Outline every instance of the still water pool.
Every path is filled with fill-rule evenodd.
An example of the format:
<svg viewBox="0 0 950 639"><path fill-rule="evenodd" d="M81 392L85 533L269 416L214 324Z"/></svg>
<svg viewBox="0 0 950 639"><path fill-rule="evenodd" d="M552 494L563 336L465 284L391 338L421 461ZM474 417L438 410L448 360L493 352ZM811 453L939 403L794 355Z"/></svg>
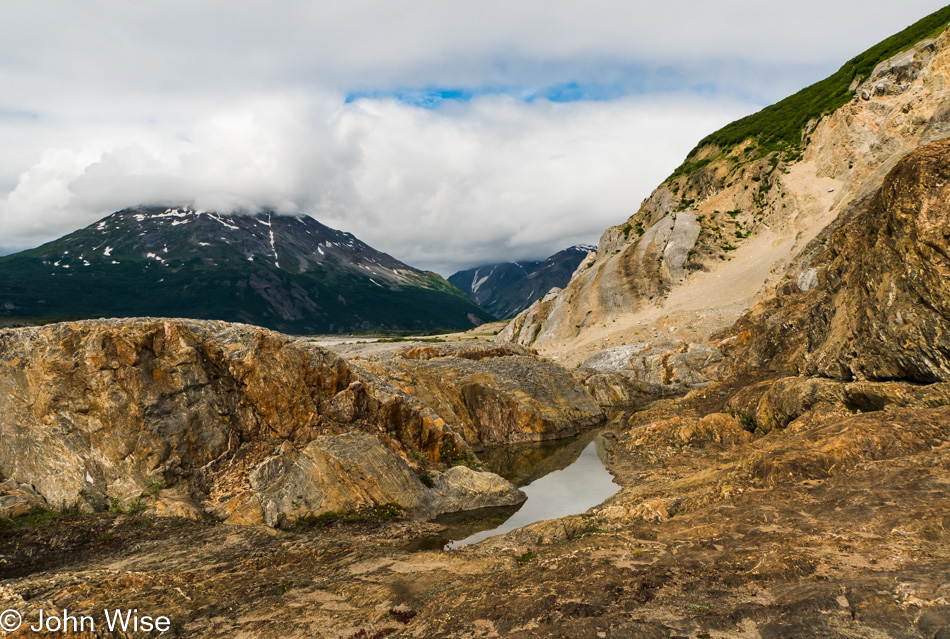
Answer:
<svg viewBox="0 0 950 639"><path fill-rule="evenodd" d="M479 455L488 469L501 475L521 488L527 496L527 500L519 506L487 509L441 516L434 521L447 527L440 535L417 540L413 549L423 550L442 548L451 549L466 545L540 521L581 513L602 502L620 489L604 465L607 455L604 436L599 429L568 440L550 443L500 447L483 452Z"/></svg>

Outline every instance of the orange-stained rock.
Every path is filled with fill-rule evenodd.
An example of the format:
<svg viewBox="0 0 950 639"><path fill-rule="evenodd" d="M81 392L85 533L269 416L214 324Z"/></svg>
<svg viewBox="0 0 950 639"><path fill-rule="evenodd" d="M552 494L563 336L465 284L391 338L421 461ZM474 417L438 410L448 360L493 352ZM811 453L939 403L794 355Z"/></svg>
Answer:
<svg viewBox="0 0 950 639"><path fill-rule="evenodd" d="M802 267L815 271L815 285L780 290L748 313L731 332L752 334L748 343L735 342L729 350L740 367L761 366L801 375L826 377L843 381L880 380L902 380L920 383L950 381L950 173L950 140L939 140L916 149L900 160L886 176L882 186L869 201L860 200L843 217L843 223L830 237L826 247L820 248Z"/></svg>

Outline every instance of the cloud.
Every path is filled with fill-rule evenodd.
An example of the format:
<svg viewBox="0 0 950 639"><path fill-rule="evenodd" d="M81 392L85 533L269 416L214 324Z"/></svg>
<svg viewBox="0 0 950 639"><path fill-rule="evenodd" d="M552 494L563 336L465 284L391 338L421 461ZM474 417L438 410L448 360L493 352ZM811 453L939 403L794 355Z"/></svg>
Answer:
<svg viewBox="0 0 950 639"><path fill-rule="evenodd" d="M335 219L331 208L320 210L317 216L360 231L365 240L393 252L410 263L427 265L445 273L464 267L516 258L542 258L575 242L596 242L605 227L622 222L678 163L701 136L743 112L747 105L698 102L690 96L662 99L631 99L612 102L555 103L539 102L528 104L509 98L487 98L435 112L412 108L394 101L364 101L341 114L340 125L358 131L363 160L352 174L358 204L346 207L348 218Z"/></svg>
<svg viewBox="0 0 950 639"><path fill-rule="evenodd" d="M625 0L525 0L411 1L365 0L341 3L288 0L249 0L238 4L225 0L116 3L106 0L54 1L6 6L0 28L0 78L5 88L4 101L15 101L18 108L45 113L66 97L73 112L98 113L104 105L155 113L182 94L228 100L249 90L266 93L301 87L348 90L428 86L545 85L592 79L623 80L631 69L674 70L692 82L714 82L737 63L756 75L756 80L782 84L787 71L801 79L802 69L831 71L856 53L942 6L938 0L910 0L873 6L854 0L818 0L765 4L755 0L632 2Z"/></svg>
<svg viewBox="0 0 950 639"><path fill-rule="evenodd" d="M0 231L12 249L61 235L117 209L140 203L191 203L206 210L255 210L268 206L282 212L311 214L327 224L350 231L367 242L411 264L448 273L479 263L515 258L544 257L577 241L595 242L605 227L625 219L649 191L675 167L699 137L747 110L749 105L704 101L685 95L597 102L525 102L506 96L489 96L432 110L389 100L362 99L347 104L337 95L317 99L292 96L263 98L197 121L184 136L172 137L148 128L129 132L120 144L48 151L25 173L0 207Z"/></svg>

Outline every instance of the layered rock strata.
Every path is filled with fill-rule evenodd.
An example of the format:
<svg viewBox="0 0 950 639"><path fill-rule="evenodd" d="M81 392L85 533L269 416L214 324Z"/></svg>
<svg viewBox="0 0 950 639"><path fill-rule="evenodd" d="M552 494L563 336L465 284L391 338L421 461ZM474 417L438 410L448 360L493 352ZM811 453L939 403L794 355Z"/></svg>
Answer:
<svg viewBox="0 0 950 639"><path fill-rule="evenodd" d="M903 380L920 384L950 380L950 203L950 141L944 140L921 147L906 156L888 174L881 189L867 202L857 204L844 222L807 263L808 281L788 276L785 282L738 324L724 344L743 366L762 366L791 373L843 380Z"/></svg>
<svg viewBox="0 0 950 639"><path fill-rule="evenodd" d="M476 451L499 444L556 439L573 435L601 421L604 413L579 379L566 369L542 358L522 347L513 345L469 345L448 343L408 345L393 350L371 345L346 351L354 365L386 379L396 387L418 399L436 413Z"/></svg>

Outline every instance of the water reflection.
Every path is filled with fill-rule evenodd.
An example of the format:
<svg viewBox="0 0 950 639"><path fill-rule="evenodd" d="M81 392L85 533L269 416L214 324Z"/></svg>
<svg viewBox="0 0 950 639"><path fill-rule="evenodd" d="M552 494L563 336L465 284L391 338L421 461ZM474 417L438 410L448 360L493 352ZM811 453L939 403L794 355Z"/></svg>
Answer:
<svg viewBox="0 0 950 639"><path fill-rule="evenodd" d="M593 431L567 441L516 446L501 447L478 454L485 466L521 487L529 499L519 506L484 509L441 516L434 521L447 527L441 534L416 540L410 550L430 550L442 547L449 549L478 542L489 537L507 532L535 522L584 512L616 493L620 488L605 467L607 456L605 441L600 431Z"/></svg>
<svg viewBox="0 0 950 639"><path fill-rule="evenodd" d="M527 486L538 479L553 472L565 469L575 462L586 448L601 433L599 429L567 439L527 444L501 446L487 449L477 454L485 468L500 475L519 487Z"/></svg>

